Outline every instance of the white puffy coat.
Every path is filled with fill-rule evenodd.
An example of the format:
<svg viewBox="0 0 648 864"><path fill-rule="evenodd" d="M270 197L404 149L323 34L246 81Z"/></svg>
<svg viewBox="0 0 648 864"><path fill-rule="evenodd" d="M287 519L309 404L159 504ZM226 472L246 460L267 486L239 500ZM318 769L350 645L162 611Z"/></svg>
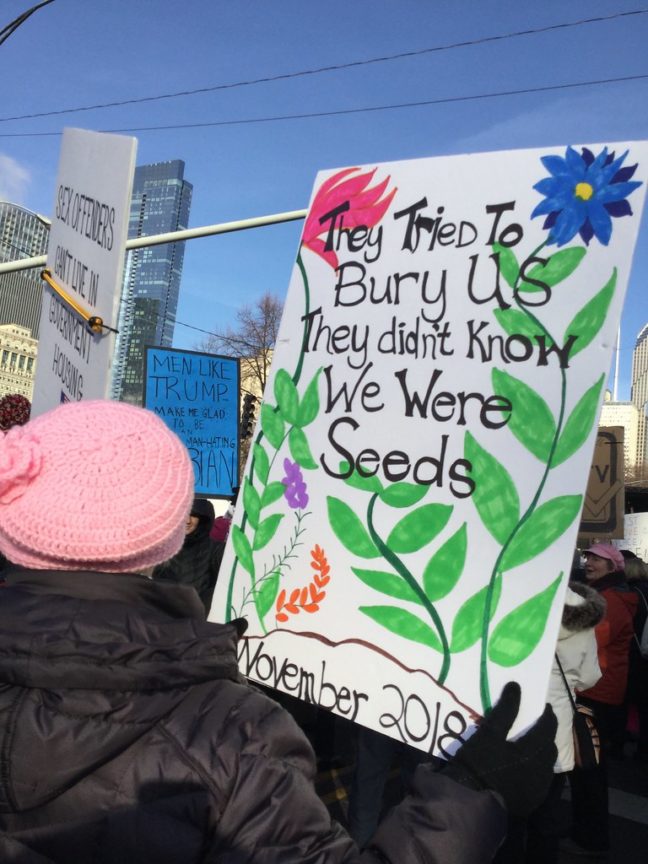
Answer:
<svg viewBox="0 0 648 864"><path fill-rule="evenodd" d="M584 690L594 685L601 676L597 655L597 644L593 628L605 615L605 601L595 590L584 584L570 583L567 591L556 651L573 695L575 690ZM553 770L557 773L571 771L574 766L574 752L572 726L573 708L558 666L554 659L547 698L557 716L558 725L555 741L559 755Z"/></svg>

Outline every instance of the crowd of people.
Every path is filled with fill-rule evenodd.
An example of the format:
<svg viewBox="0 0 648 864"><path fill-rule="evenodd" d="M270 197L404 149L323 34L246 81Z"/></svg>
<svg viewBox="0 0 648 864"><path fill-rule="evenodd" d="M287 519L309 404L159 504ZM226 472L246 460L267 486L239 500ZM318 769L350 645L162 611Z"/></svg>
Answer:
<svg viewBox="0 0 648 864"><path fill-rule="evenodd" d="M0 620L0 859L17 864L57 862L205 862L417 864L550 864L557 861L562 832L559 804L565 783L571 784L573 807L570 852L605 856L608 848L607 763L622 754L629 721L637 736L637 757L646 760L647 667L636 646L648 612L648 574L642 561L603 542L584 550L585 571L575 574L567 592L545 711L516 741L507 737L519 709L520 687L512 682L452 759L440 764L368 730L359 730L356 776L351 789L349 832L333 821L315 790L316 754L291 714L240 676L235 649L247 625L243 619L221 624L206 622L231 517L216 521L211 502L194 496L192 464L182 443L153 413L123 403L92 401L64 405L0 434L0 552L4 557ZM592 709L601 744L598 764L579 767L573 736L574 699ZM385 778L395 755L404 767L405 798L385 816L380 812Z"/></svg>

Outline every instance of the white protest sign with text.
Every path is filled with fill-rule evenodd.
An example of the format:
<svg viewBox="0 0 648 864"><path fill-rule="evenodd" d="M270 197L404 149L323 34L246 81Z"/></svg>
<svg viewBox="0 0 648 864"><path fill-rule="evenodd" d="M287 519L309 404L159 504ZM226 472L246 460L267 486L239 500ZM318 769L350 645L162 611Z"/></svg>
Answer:
<svg viewBox="0 0 648 864"><path fill-rule="evenodd" d="M46 266L53 278L90 316L98 316L110 327L116 327L137 142L135 138L66 128L63 135ZM35 379L32 415L38 415L62 402L107 397L114 346L114 332L93 333L83 318L49 287L45 285L41 315L37 370Z"/></svg>
<svg viewBox="0 0 648 864"><path fill-rule="evenodd" d="M596 433L596 426L644 198L648 149L644 143L617 143L426 159L324 172L318 175L289 289L257 433L249 459L210 617L218 621L245 615L250 625L239 651L240 669L248 676L430 752L450 753L465 730L494 702L508 679L523 683L519 730L542 711Z"/></svg>
<svg viewBox="0 0 648 864"><path fill-rule="evenodd" d="M648 562L648 513L637 513L625 514L624 521L624 538L621 540L613 541L617 548L623 549L627 549L633 552L644 561Z"/></svg>

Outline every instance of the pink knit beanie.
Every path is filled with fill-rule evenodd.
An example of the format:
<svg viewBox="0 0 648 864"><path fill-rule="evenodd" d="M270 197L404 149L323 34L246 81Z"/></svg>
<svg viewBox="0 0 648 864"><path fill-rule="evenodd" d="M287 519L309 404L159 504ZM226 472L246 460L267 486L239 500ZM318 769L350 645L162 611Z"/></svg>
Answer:
<svg viewBox="0 0 648 864"><path fill-rule="evenodd" d="M0 550L12 562L29 568L63 570L96 570L108 572L135 572L170 559L181 548L185 534L185 523L193 498L194 474L185 445L152 412L120 402L102 401L66 403L0 436Z"/></svg>

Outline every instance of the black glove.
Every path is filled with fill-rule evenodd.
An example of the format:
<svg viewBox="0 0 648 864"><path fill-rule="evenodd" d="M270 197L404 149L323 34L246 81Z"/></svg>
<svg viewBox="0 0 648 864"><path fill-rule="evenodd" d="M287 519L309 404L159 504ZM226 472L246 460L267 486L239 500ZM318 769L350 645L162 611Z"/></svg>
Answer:
<svg viewBox="0 0 648 864"><path fill-rule="evenodd" d="M504 688L497 704L487 713L474 734L457 752L444 769L443 774L460 783L475 789L489 789L499 794L511 815L523 818L539 806L547 795L553 775L553 766L558 755L554 740L557 727L557 720L550 705L546 705L543 714L527 732L515 741L507 741L506 737L517 715L520 702L520 686L510 681Z"/></svg>

